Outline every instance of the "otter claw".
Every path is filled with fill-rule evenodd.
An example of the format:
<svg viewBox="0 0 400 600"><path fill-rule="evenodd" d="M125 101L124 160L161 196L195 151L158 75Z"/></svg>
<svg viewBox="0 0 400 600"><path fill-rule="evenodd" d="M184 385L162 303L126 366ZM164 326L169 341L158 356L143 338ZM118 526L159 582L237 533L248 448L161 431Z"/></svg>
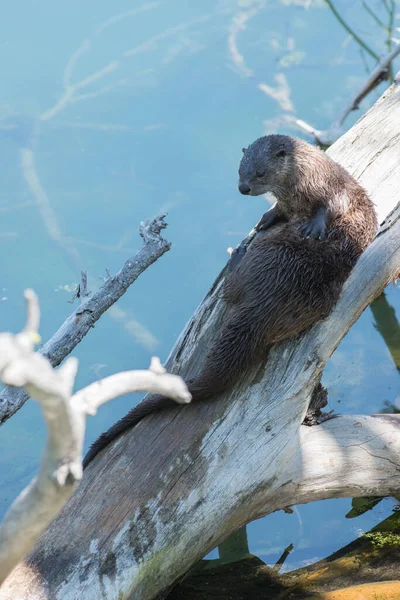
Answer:
<svg viewBox="0 0 400 600"><path fill-rule="evenodd" d="M317 223L309 222L300 227L300 233L304 235L306 240L312 238L318 240L323 240L325 236L325 227Z"/></svg>

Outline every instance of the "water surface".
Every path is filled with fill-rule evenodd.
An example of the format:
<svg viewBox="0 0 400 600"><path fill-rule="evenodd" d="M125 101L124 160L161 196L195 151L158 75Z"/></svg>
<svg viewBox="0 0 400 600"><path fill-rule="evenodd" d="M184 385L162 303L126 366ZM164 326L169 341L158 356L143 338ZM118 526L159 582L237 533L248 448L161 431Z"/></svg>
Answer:
<svg viewBox="0 0 400 600"><path fill-rule="evenodd" d="M322 129L330 125L362 82L373 60L364 56L323 3L304 0L268 1L203 0L199 2L120 0L116 9L104 0L58 2L17 0L4 6L0 29L0 74L2 93L0 100L0 196L2 260L0 329L17 331L24 322L23 290L30 285L39 294L42 312L41 338L48 339L71 310L70 299L81 269L86 269L94 282L109 268L114 273L139 247L138 222L168 210L167 238L174 244L172 250L141 276L110 316L106 314L74 352L80 361L77 388L119 370L147 367L154 352L164 361L176 338L227 260L226 248L237 245L267 207L264 198L243 198L236 189L241 148L266 132L297 133L288 122L295 115ZM247 526L251 551L272 564L290 542L296 546L286 565L290 569L327 555L390 514L394 501L386 499L365 515L351 521L345 519L351 500L334 500L297 507L293 515L277 513ZM330 360L324 375L332 409L347 413L372 413L399 401L399 372L368 308ZM46 431L37 405L31 401L1 429L0 482L0 517L37 468ZM386 51L384 35L357 2L337 1L337 6L378 54ZM88 422L86 445L140 399L139 395L113 401ZM399 317L400 301L399 289L391 286L386 298ZM364 111L385 87L380 87L361 105ZM349 127L359 115L353 114L348 121ZM383 18L381 3L374 2Z"/></svg>

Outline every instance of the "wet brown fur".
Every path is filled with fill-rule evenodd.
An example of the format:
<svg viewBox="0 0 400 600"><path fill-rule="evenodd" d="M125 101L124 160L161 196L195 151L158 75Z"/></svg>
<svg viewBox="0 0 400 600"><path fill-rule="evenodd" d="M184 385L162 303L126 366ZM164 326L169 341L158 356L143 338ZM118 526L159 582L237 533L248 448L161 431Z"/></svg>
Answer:
<svg viewBox="0 0 400 600"><path fill-rule="evenodd" d="M345 280L362 252L374 238L377 226L374 208L364 189L340 166L319 149L295 138L277 135L259 138L244 152L239 171L241 184L248 186L248 195L257 195L270 191L277 199L276 211L282 221L257 236L237 266L226 278L223 288L223 295L228 311L224 326L208 355L201 373L197 379L187 384L195 402L205 399L230 388L250 368L264 360L270 345L295 336L328 315L338 298ZM160 396L150 396L98 438L85 457L84 467L110 442L150 413L176 405L174 401ZM305 238L300 228L320 206L327 210L327 224L324 240Z"/></svg>

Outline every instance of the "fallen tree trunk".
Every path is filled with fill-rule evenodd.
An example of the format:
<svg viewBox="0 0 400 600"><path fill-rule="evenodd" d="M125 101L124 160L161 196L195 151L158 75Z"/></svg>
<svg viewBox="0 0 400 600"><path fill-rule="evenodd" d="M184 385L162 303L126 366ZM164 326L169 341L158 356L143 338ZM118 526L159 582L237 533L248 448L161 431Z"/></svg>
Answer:
<svg viewBox="0 0 400 600"><path fill-rule="evenodd" d="M0 592L0 600L59 599L159 599L200 558L246 522L287 506L331 497L392 495L400 489L400 418L393 415L340 417L311 428L301 425L326 361L363 310L400 271L400 210L398 206L384 225L381 233L360 259L330 317L294 341L274 346L263 369L258 369L232 391L213 400L149 417L113 444L90 465L75 495L40 539L34 550L7 580ZM400 86L396 83L356 125L328 151L364 183L381 213L386 214L396 204L400 187L400 157L397 146L400 135ZM186 377L195 375L224 313L218 295L223 277L222 273L178 340L166 366Z"/></svg>

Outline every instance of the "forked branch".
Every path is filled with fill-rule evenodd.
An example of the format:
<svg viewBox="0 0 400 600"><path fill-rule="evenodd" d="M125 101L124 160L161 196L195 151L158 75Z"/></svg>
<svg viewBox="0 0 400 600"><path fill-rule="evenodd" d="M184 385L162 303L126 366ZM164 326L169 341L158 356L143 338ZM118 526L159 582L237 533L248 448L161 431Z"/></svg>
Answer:
<svg viewBox="0 0 400 600"><path fill-rule="evenodd" d="M12 504L0 526L0 585L19 561L32 547L41 533L66 502L82 477L82 452L87 414L94 414L99 406L121 395L139 391L149 391L166 395L181 403L189 403L191 397L183 380L179 376L167 374L157 358L153 358L148 371L131 371L120 373L94 383L72 395L78 363L77 359L69 358L59 370L54 370L47 358L34 351L34 342L38 341L39 307L36 295L30 289L25 292L27 302L27 320L25 328L17 335L6 333L0 334L0 376L4 383L18 388L23 386L30 395L39 402L48 428L48 438L38 474Z"/></svg>

